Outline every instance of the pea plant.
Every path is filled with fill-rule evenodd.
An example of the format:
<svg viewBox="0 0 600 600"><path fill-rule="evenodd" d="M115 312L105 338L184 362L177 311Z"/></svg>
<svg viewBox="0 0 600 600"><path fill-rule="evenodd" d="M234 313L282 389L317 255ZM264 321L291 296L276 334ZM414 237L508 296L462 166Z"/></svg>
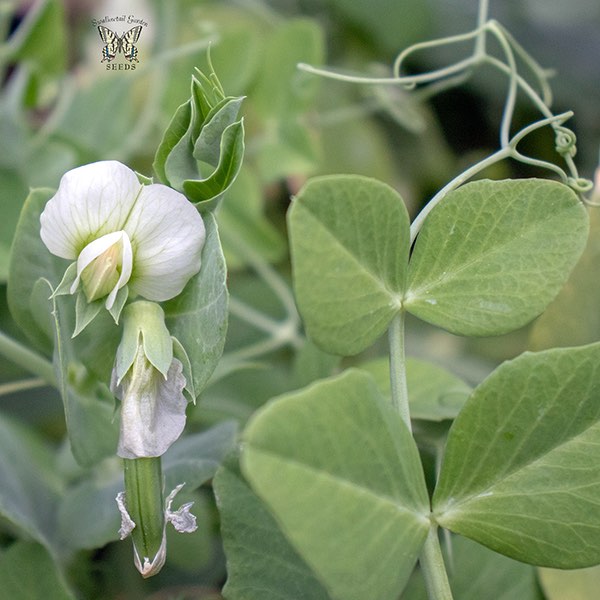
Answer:
<svg viewBox="0 0 600 600"><path fill-rule="evenodd" d="M0 413L0 588L12 598L186 597L237 600L464 600L484 598L557 599L552 573L600 565L600 342L527 351L501 364L474 386L433 361L413 358L407 329L419 321L465 338L498 336L519 330L544 313L562 316L566 281L575 286L582 263L593 262L595 248L587 242L599 191L577 171L575 133L565 125L574 114L553 112L550 76L501 23L489 18L488 0L480 0L476 27L468 33L411 45L397 56L389 74L359 75L324 68L320 32L309 20L263 20L253 31L248 18L212 46L207 39L158 55L151 96L131 138L117 151L102 139L117 139L121 122L103 132L67 129L63 104L72 101L69 116L83 115L108 80L59 101L40 133L19 135L19 154L59 176L54 186L32 184L21 209L6 266L8 308L20 333L0 335L0 353L37 377L23 387L53 386L61 398L67 437L54 445ZM465 84L485 68L502 84L504 92L497 147L441 187L411 222L405 201L394 187L370 176L353 174L307 176L315 169L308 107L319 80L420 102ZM10 122L16 105L42 106L42 83L50 68L63 69L34 40L59 36L60 2L43 1L0 57L32 60L1 99L0 124ZM260 213L258 182L278 180L292 173L304 174L286 210L291 273L273 266L286 257L285 240ZM182 81L164 65L201 50L206 67L193 69L188 99L175 104L160 81ZM144 59L135 44L147 35L140 24L124 37L104 27L102 61ZM242 40L247 40L248 93L230 94L217 75ZM467 49L466 58L430 71L407 74L406 62L435 49ZM113 108L137 94L134 84L149 73L137 66L114 87ZM485 179L508 161L536 170L541 178ZM555 154L538 156L525 149L530 136L551 134ZM162 127L149 161L144 160L154 109L161 104ZM165 23L177 20L161 2L155 6ZM534 118L523 126L515 116L520 105ZM212 16L229 23L232 15L218 6ZM250 38L266 41L253 60ZM271 399L254 401L255 383Z"/></svg>
<svg viewBox="0 0 600 600"><path fill-rule="evenodd" d="M500 597L506 590L482 592L473 588L463 570L473 571L458 535L473 540L497 553L530 564L567 570L599 563L598 461L595 457L599 415L599 344L523 354L499 366L472 391L435 366L406 359L404 332L407 314L462 336L493 336L516 330L537 317L557 295L585 248L589 222L584 196L592 184L579 176L574 161L576 136L564 125L572 113L553 114L547 74L500 24L487 18L487 2L481 2L477 28L466 34L413 46L397 56L390 78L358 77L302 65L309 72L357 84L397 85L432 94L465 81L482 66L491 66L506 82L506 97L500 126L498 150L467 169L441 189L411 223L399 193L377 180L353 175L324 176L309 180L294 198L288 216L295 296L310 338L325 352L345 356L359 354L387 334L390 366L360 364L277 399L257 412L243 433L240 458L241 474L268 509L289 550L310 572L285 573L288 588L314 586L304 597L348 599L418 597L415 563L431 600L453 598L446 563L451 561L458 597ZM454 419L445 443L440 445L433 477L427 482L410 418L426 421ZM403 75L404 61L415 52L472 41L472 54L455 64L423 74ZM559 179L470 180L491 165L508 158L542 168ZM558 162L526 156L519 143L539 128L549 128L554 136ZM513 115L517 99L531 103L540 119L514 132ZM227 510L228 475L217 477L217 490ZM537 591L512 588L505 597L536 597ZM235 587L230 579L231 598L259 597ZM231 545L239 556L242 536L233 533ZM491 38L500 49L498 57L487 51ZM443 532L448 560L444 560L439 533Z"/></svg>

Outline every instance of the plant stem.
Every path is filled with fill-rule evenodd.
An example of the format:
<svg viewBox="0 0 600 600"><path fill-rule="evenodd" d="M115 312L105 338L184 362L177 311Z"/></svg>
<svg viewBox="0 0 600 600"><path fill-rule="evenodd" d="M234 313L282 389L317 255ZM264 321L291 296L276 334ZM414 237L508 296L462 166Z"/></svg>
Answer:
<svg viewBox="0 0 600 600"><path fill-rule="evenodd" d="M289 344L297 348L301 347L304 343L304 339L297 329L297 323L295 319L289 317L282 321L278 321L257 310L235 297L231 296L229 300L229 304L230 314L234 315L240 319L245 321L254 327L267 333L271 336L278 346Z"/></svg>
<svg viewBox="0 0 600 600"><path fill-rule="evenodd" d="M41 377L44 381L53 386L57 385L56 377L52 363L42 356L1 332L0 333L0 354L30 372Z"/></svg>
<svg viewBox="0 0 600 600"><path fill-rule="evenodd" d="M406 374L406 366L404 336L404 311L400 311L393 319L388 332L389 337L390 355L390 376L392 405L398 412L410 431L412 431L411 425Z"/></svg>
<svg viewBox="0 0 600 600"><path fill-rule="evenodd" d="M23 380L0 384L0 397L5 395L47 386L47 382L40 378L33 378L31 379Z"/></svg>
<svg viewBox="0 0 600 600"><path fill-rule="evenodd" d="M421 568L426 585L429 600L453 600L451 589L449 583L437 532L437 525L432 524L419 559Z"/></svg>

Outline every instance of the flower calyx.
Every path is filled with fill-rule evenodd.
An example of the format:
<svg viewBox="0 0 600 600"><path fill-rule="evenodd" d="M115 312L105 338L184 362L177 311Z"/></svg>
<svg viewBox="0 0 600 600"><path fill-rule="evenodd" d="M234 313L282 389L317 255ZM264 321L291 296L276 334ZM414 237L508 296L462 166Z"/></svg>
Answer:
<svg viewBox="0 0 600 600"><path fill-rule="evenodd" d="M122 458L131 459L161 456L181 434L185 425L188 400L183 392L186 385L183 363L173 356L174 342L164 322L164 312L158 304L145 301L137 301L127 306L124 312L124 327L122 339L118 348L111 383L111 390L121 401L120 435L117 453Z"/></svg>

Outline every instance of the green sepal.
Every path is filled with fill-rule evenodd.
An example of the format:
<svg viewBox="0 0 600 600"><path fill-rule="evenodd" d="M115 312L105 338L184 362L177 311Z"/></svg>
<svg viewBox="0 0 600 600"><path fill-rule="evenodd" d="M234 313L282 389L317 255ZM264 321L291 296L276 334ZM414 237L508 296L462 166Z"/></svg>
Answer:
<svg viewBox="0 0 600 600"><path fill-rule="evenodd" d="M135 172L139 182L143 185L150 185L154 184L154 180L153 177L149 177L142 174L136 171Z"/></svg>
<svg viewBox="0 0 600 600"><path fill-rule="evenodd" d="M187 399L195 404L196 402L196 396L191 363L188 355L184 347L175 336L171 336L173 344L173 356L179 360L183 367L183 373L186 383L185 387L183 391Z"/></svg>
<svg viewBox="0 0 600 600"><path fill-rule="evenodd" d="M207 61L210 72L208 76L203 73L200 69L195 68L196 74L192 76L192 97L198 110L204 121L208 120L211 115L211 110L225 98L225 94L222 86L213 68L209 47L207 54Z"/></svg>
<svg viewBox="0 0 600 600"><path fill-rule="evenodd" d="M105 305L106 300L105 297L91 302L88 301L84 292L80 290L77 294L75 309L76 320L75 327L72 337L76 337L96 318ZM128 287L124 285L118 292L113 305L108 311L112 317L116 325L118 325L120 315L127 300L128 296ZM67 292L57 289L52 296L65 295Z"/></svg>
<svg viewBox="0 0 600 600"><path fill-rule="evenodd" d="M104 304L104 299L99 299L89 303L83 291L79 291L77 294L75 306L75 328L72 336L73 338L80 334L93 320L100 312Z"/></svg>
<svg viewBox="0 0 600 600"><path fill-rule="evenodd" d="M52 294L52 297L71 294L71 288L77 276L77 262L75 261L69 265L64 274L62 279Z"/></svg>
<svg viewBox="0 0 600 600"><path fill-rule="evenodd" d="M118 325L121 313L126 303L129 296L129 289L127 284L118 290L115 300L112 306L108 311L112 317L116 325Z"/></svg>
<svg viewBox="0 0 600 600"><path fill-rule="evenodd" d="M117 351L115 365L118 385L130 369L141 346L148 361L166 378L173 359L173 344L168 330L164 322L164 312L158 304L146 301L137 301L127 306L124 312L124 326L122 338Z"/></svg>
<svg viewBox="0 0 600 600"><path fill-rule="evenodd" d="M50 314L51 300L48 295L48 284L47 279L40 277L32 286L29 298L28 305L30 311L32 322L36 326L38 330L44 333L49 340L53 339L54 335L54 327L52 315Z"/></svg>

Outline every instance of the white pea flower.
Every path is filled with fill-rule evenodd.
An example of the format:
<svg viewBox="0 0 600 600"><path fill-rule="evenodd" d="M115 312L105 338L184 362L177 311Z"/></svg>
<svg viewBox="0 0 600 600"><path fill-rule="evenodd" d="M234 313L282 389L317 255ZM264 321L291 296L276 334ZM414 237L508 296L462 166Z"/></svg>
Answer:
<svg viewBox="0 0 600 600"><path fill-rule="evenodd" d="M59 257L75 261L65 274L58 293L75 293L82 289L88 304L102 299L116 321L128 295L138 295L153 301L165 301L181 293L188 280L199 271L201 253L205 238L205 228L201 217L195 208L181 193L161 184L142 185L133 170L116 161L101 161L73 169L62 177L57 192L48 202L41 216L41 238L51 253Z"/></svg>

